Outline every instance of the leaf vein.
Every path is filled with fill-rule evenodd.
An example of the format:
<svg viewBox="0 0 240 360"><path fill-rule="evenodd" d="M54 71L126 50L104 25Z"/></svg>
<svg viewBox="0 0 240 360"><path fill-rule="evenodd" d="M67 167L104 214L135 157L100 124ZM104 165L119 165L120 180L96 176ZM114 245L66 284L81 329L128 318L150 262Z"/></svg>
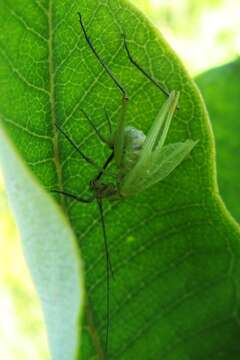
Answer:
<svg viewBox="0 0 240 360"><path fill-rule="evenodd" d="M1 47L0 48L0 52L8 65L11 69L13 73L15 73L22 82L29 87L33 89L48 95L49 97L49 92L45 89L37 86L32 83L27 79L25 77L14 64L8 55L5 49Z"/></svg>

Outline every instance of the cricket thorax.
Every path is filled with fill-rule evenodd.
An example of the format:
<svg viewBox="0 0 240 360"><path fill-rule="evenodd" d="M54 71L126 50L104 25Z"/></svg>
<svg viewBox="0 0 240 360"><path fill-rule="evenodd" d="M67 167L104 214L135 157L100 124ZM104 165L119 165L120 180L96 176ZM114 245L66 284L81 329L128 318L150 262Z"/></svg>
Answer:
<svg viewBox="0 0 240 360"><path fill-rule="evenodd" d="M105 183L100 180L94 180L90 182L90 190L94 192L95 193L97 198L107 198L110 200L116 200L120 198L120 195L117 188L116 184L112 183Z"/></svg>
<svg viewBox="0 0 240 360"><path fill-rule="evenodd" d="M143 146L146 137L144 133L140 130L137 129L129 126L125 128L125 140L124 147L123 164L124 172L127 172L133 168L133 167L136 163L139 157L139 154Z"/></svg>

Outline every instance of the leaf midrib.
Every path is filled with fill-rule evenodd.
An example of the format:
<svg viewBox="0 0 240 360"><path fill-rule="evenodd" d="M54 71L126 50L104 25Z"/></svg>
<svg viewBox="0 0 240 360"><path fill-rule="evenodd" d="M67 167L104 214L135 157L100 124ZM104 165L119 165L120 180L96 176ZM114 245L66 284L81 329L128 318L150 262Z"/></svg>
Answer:
<svg viewBox="0 0 240 360"><path fill-rule="evenodd" d="M60 152L59 137L59 133L56 126L57 125L56 98L55 76L55 72L53 42L53 36L54 32L53 27L53 0L49 0L49 4L47 16L48 16L48 62L49 84L49 99L50 103L51 117L53 140L53 145L54 161L56 169L58 190L62 191L64 190L63 181L63 176L61 162ZM89 328L89 333L91 337L99 360L104 360L105 357L104 354L99 336L93 321L92 311L88 300L86 295L86 317ZM65 206L65 200L63 195L60 195L60 203L66 215L68 212Z"/></svg>
<svg viewBox="0 0 240 360"><path fill-rule="evenodd" d="M52 0L49 0L48 17L48 31L49 35L48 40L48 62L49 84L49 98L50 104L51 118L53 138L53 143L54 161L56 169L58 186L59 190L63 191L63 179L62 170L60 162L60 154L59 139L59 135L56 127L57 123L56 106L56 98L54 78L54 70L53 47L53 29L52 25L53 21L53 5ZM63 196L60 196L61 205L65 210L64 204L64 200Z"/></svg>

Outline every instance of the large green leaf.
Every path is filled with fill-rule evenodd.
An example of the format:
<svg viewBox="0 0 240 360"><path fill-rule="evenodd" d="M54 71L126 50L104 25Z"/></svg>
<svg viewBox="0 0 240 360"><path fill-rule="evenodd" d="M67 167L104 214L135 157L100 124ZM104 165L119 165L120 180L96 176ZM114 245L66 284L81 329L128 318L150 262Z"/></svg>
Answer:
<svg viewBox="0 0 240 360"><path fill-rule="evenodd" d="M121 104L121 96L87 46L81 33L76 12L81 11L89 33L98 51L128 90L130 96L128 116L128 122L147 132L164 100L164 96L130 64L123 47L121 32L126 33L131 51L141 64L171 90L181 90L179 109L173 121L168 141L175 142L191 138L200 141L191 156L166 179L137 197L113 204L105 203L105 216L115 279L111 283L110 338L108 359L238 359L240 354L239 301L239 229L225 209L219 196L216 181L213 139L204 105L197 90L173 52L147 20L125 1L112 0L52 1L9 0L1 3L0 68L1 89L0 112L6 127L21 153L46 189L57 188L80 195L88 193L89 181L96 171L83 161L79 155L55 128L56 121L86 153L101 164L107 151L99 142L80 110L87 111L98 127L107 132L104 108L108 111L115 126ZM81 359L105 359L104 348L106 325L106 277L104 249L98 211L96 204L86 205L63 198L59 200L67 213L78 239L78 243L85 261L86 283L88 297L86 306Z"/></svg>
<svg viewBox="0 0 240 360"><path fill-rule="evenodd" d="M207 105L213 127L214 133L216 140L216 148L218 176L220 191L227 206L238 221L240 221L240 208L239 204L240 184L239 172L240 164L240 158L239 154L240 140L239 136L240 132L239 110L240 110L239 102L240 92L240 60L238 59L231 63L208 71L198 76L196 81L202 92Z"/></svg>
<svg viewBox="0 0 240 360"><path fill-rule="evenodd" d="M82 274L76 242L73 232L56 205L37 183L19 159L2 129L0 129L0 162L5 181L10 203L13 209L20 231L24 252L42 303L48 330L50 348L53 360L62 359L67 360L75 358L80 338L80 328L79 323L83 300L82 281Z"/></svg>

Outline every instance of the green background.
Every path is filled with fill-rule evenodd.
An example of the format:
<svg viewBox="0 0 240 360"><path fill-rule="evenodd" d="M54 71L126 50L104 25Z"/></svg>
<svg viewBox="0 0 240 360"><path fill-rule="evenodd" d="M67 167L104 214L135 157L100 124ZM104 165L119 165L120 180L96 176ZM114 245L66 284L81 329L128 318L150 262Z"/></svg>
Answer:
<svg viewBox="0 0 240 360"><path fill-rule="evenodd" d="M240 220L240 206L239 202L240 186L239 176L240 170L240 140L239 136L240 132L239 100L240 88L240 60L239 59L226 65L209 70L196 78L196 81L200 88L205 99L211 120L216 141L216 150L219 188L227 207L239 223Z"/></svg>

